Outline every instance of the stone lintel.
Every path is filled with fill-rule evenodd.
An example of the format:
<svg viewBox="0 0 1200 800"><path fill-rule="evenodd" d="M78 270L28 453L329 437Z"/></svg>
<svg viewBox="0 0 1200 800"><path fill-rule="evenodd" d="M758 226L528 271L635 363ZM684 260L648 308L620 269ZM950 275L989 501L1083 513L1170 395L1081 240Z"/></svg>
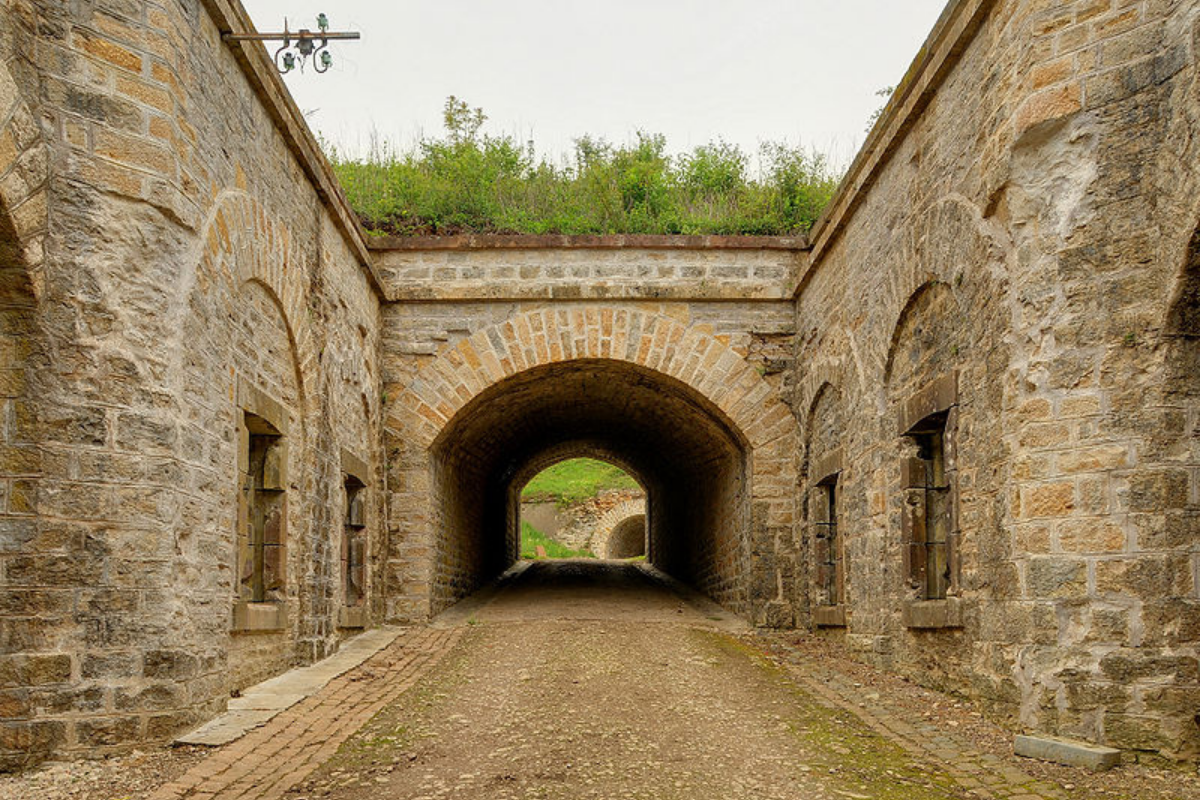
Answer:
<svg viewBox="0 0 1200 800"><path fill-rule="evenodd" d="M911 629L950 629L963 627L961 598L951 597L945 599L931 600L909 600L904 602L902 612L904 625Z"/></svg>
<svg viewBox="0 0 1200 800"><path fill-rule="evenodd" d="M286 436L288 432L288 414L285 406L240 376L237 383L237 403L240 408L264 419L280 434Z"/></svg>
<svg viewBox="0 0 1200 800"><path fill-rule="evenodd" d="M343 473L356 479L365 486L369 483L370 470L366 461L356 456L344 447L340 450L341 458L341 466Z"/></svg>
<svg viewBox="0 0 1200 800"><path fill-rule="evenodd" d="M813 609L813 622L818 627L845 627L847 624L847 616L846 607L841 604L830 606L815 606Z"/></svg>
<svg viewBox="0 0 1200 800"><path fill-rule="evenodd" d="M922 421L932 415L946 411L958 404L958 390L957 371L952 371L931 381L911 396L900 407L897 413L898 432L902 435L908 434Z"/></svg>
<svg viewBox="0 0 1200 800"><path fill-rule="evenodd" d="M258 632L281 631L287 627L287 612L286 605L282 603L260 603L245 601L237 601L233 607L233 631L238 632Z"/></svg>
<svg viewBox="0 0 1200 800"><path fill-rule="evenodd" d="M843 471L844 456L841 448L837 448L814 460L811 472L811 476L814 483L821 483Z"/></svg>
<svg viewBox="0 0 1200 800"><path fill-rule="evenodd" d="M1063 738L1043 736L1017 735L1014 742L1014 751L1015 755L1099 771L1105 771L1121 764L1121 751L1113 748Z"/></svg>

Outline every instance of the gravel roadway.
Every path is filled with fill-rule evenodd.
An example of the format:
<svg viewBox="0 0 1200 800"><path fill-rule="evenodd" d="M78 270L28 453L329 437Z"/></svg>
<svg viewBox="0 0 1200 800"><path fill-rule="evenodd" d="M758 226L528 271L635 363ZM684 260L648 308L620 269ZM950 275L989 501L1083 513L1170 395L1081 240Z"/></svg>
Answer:
<svg viewBox="0 0 1200 800"><path fill-rule="evenodd" d="M465 600L436 620L433 626L466 631L436 665L348 739L331 758L287 792L288 800L395 800L556 798L753 800L868 798L919 800L938 798L1200 800L1197 771L1127 765L1102 775L1013 757L1010 733L986 721L968 702L922 688L854 662L833 642L793 632L755 632L722 609L640 563L579 561L523 562L493 587ZM137 800L188 769L204 770L227 750L157 748L109 760L49 765L18 775L0 776L0 800ZM219 793L216 800L276 797L270 786L242 786ZM376 680L361 666L348 680Z"/></svg>
<svg viewBox="0 0 1200 800"><path fill-rule="evenodd" d="M471 630L440 671L373 720L293 796L360 800L390 798L752 798L969 798L948 775L913 762L899 747L867 729L851 715L811 702L781 668L741 640L742 625L716 607L677 592L642 566L613 562L536 562L503 586L452 612L441 624L467 624Z"/></svg>

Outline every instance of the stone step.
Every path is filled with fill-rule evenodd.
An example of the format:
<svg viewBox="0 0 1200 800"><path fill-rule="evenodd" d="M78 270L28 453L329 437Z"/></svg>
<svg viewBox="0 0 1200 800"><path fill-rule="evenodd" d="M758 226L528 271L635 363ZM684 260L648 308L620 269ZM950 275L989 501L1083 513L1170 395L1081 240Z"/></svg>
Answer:
<svg viewBox="0 0 1200 800"><path fill-rule="evenodd" d="M1014 751L1016 755L1099 771L1110 769L1121 764L1121 750L1090 743L1054 737L1023 735L1017 735L1014 744Z"/></svg>

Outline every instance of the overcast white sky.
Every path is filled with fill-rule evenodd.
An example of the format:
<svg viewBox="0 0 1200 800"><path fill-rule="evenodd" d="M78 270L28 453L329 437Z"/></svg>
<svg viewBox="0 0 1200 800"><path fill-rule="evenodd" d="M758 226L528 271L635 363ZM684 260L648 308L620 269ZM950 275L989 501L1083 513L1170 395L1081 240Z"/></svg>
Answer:
<svg viewBox="0 0 1200 800"><path fill-rule="evenodd" d="M549 0L243 0L259 31L281 30L285 15L291 28L314 27L316 13L325 10L334 30L360 30L362 41L331 44L335 67L324 75L294 73L285 78L312 128L350 150L366 146L372 130L406 146L422 134L440 135L442 103L453 93L490 116L486 130L534 139L541 153L570 152L573 139L585 133L615 141L631 139L637 129L666 134L671 151L679 152L721 137L753 153L762 139L800 141L848 162L863 139L867 118L883 102L874 91L898 82L942 10L946 0Z"/></svg>

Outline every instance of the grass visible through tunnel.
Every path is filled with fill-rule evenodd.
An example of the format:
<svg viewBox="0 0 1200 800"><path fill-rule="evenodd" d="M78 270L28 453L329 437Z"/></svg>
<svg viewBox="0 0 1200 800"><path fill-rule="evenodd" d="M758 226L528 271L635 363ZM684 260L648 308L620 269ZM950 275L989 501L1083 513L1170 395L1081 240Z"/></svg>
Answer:
<svg viewBox="0 0 1200 800"><path fill-rule="evenodd" d="M521 559L535 559L540 557L537 552L537 546L543 546L546 558L593 558L597 557L591 552L586 550L573 550L551 539L527 522L522 522L521 529Z"/></svg>
<svg viewBox="0 0 1200 800"><path fill-rule="evenodd" d="M577 458L561 462L542 471L531 480L522 491L522 502L529 503L554 502L562 506L574 504L595 496L602 491L610 489L638 489L639 485L633 477L616 466L591 458Z"/></svg>

